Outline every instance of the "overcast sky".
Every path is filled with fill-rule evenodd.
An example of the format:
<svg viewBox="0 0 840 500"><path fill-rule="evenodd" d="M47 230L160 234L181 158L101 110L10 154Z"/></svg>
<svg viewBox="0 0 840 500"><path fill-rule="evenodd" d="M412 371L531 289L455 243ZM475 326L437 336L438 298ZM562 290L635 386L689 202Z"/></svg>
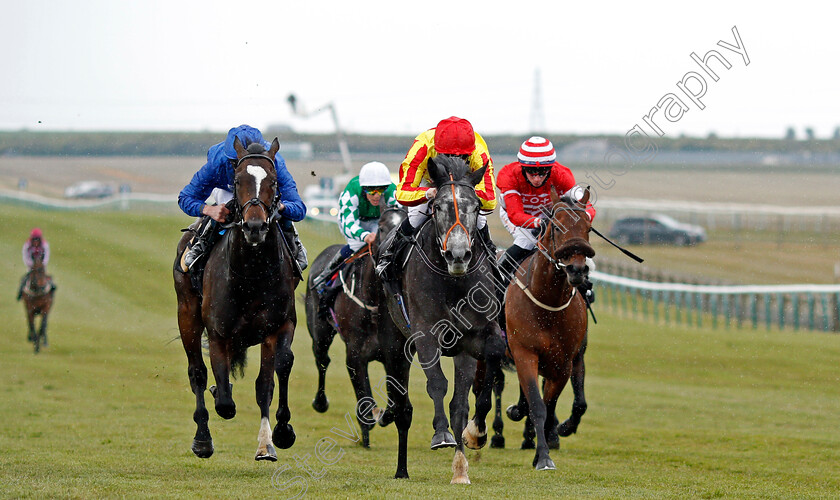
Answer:
<svg viewBox="0 0 840 500"><path fill-rule="evenodd" d="M554 133L625 133L638 124L653 132L643 120L659 102L663 108L649 119L666 135L780 137L790 125L800 133L811 126L819 137L829 137L840 123L837 75L840 62L840 31L837 8L829 2L749 2L720 1L686 2L463 2L458 0L413 2L150 0L0 0L0 130L225 130L242 122L261 127L284 122L299 131L328 132L334 129L328 112L306 118L293 115L285 99L292 92L310 111L333 102L346 132L416 134L452 114L470 119L478 132L527 134L541 109L546 131ZM676 86L691 71L703 77L706 86L701 108ZM719 81L715 81L690 58L693 52L701 58L714 49L732 66L709 62ZM735 25L747 57L717 44L721 41L735 47ZM700 93L702 83L689 76L687 90ZM663 96L676 95L688 110ZM663 116L670 104L673 122Z"/></svg>

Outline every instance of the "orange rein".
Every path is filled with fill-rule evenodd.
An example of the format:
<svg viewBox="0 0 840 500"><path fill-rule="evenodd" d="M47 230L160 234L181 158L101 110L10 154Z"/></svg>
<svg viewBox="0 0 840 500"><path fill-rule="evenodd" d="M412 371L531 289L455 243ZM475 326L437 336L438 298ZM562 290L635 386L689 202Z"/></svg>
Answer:
<svg viewBox="0 0 840 500"><path fill-rule="evenodd" d="M371 248L371 244L367 244L366 250L360 253L355 254L349 257L345 262L345 264L349 264L359 259L368 255L372 255Z"/></svg>
<svg viewBox="0 0 840 500"><path fill-rule="evenodd" d="M460 220L460 218L457 199L454 187L454 179L451 173L449 175L452 182L451 187L453 196L453 200L455 211L456 220L454 224L448 229L443 240L442 245L443 250L446 251L447 247L447 241L450 234L458 225L465 231L468 240L468 244L471 248L471 242L469 232Z"/></svg>

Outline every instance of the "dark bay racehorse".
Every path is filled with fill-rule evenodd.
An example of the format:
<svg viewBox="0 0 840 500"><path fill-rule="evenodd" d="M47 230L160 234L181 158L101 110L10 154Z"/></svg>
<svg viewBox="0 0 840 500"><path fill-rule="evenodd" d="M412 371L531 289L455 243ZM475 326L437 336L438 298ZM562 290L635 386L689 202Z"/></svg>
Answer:
<svg viewBox="0 0 840 500"><path fill-rule="evenodd" d="M22 298L28 321L28 340L34 344L34 352L38 353L42 345L47 346L47 320L54 298L54 289L51 276L47 275L43 261L43 252L36 252L33 256L33 265L22 291ZM40 316L40 326L36 329L36 316Z"/></svg>
<svg viewBox="0 0 840 500"><path fill-rule="evenodd" d="M245 150L237 139L234 144L238 157L235 169L233 222L210 252L204 271L202 293L191 287L190 276L181 272L176 258L174 276L178 305L178 319L181 337L188 359L188 371L191 387L196 399L196 407L193 418L198 426L191 449L198 457L207 458L213 454L214 448L208 425L209 416L203 396L207 385L207 370L202 357L202 333L206 328L211 365L216 383L209 392L214 396L216 412L225 419L234 418L236 411L229 375L243 372L249 346L261 345L260 368L256 383L256 397L261 416L255 460L277 460L273 444L284 449L291 447L295 440L288 404L288 381L293 362L291 346L296 324L294 290L299 281L294 270L294 261L275 220L277 205L277 184L274 158L280 144L276 138L267 152L257 143ZM279 401L273 433L269 421L269 412L274 392L274 372L279 382ZM178 246L179 257L192 235L186 232Z"/></svg>
<svg viewBox="0 0 840 500"><path fill-rule="evenodd" d="M381 283L375 272L374 256L377 254L381 236L399 225L406 215L405 210L385 207L385 197L381 197L379 231L373 244L362 248L352 256L338 272L337 280L340 291L329 311L319 311L319 296L311 283L342 245L333 245L324 250L313 263L305 299L308 329L313 341L313 351L319 373L319 383L313 406L318 412L325 412L329 405L325 390L325 374L330 361L328 350L337 331L346 345L346 365L357 400L356 415L362 432L361 445L369 447L369 432L376 422L386 425L395 419L394 408L400 408L402 416L409 406L407 385L410 362L404 355L405 338L393 323L384 305L384 295ZM376 394L389 400L387 410L376 407L368 371L370 361L380 361L385 367L387 378L375 384ZM409 428L398 419L398 427Z"/></svg>
<svg viewBox="0 0 840 500"><path fill-rule="evenodd" d="M482 180L486 167L470 174L464 160L457 157L439 156L428 161L429 176L438 190L431 204L432 219L419 230L401 274L404 294L404 304L410 320L408 325L402 313L402 306L393 295L388 297L389 313L408 338L407 357L416 349L417 358L427 377L427 392L434 402L435 414L433 421L434 434L430 448L456 447L452 483L469 483L467 460L463 452L464 444L473 449L482 448L487 438L485 419L491 405L492 383L500 366L505 347L496 318L500 308L495 296L490 264L476 227L480 205L474 186ZM488 374L477 399L475 417L469 423L469 393L475 377L477 359L486 360ZM453 396L449 406L453 435L443 406L448 384L439 362L440 355L454 357L455 372Z"/></svg>
<svg viewBox="0 0 840 500"><path fill-rule="evenodd" d="M588 190L579 202L567 197L560 198L552 189L552 212L547 229L538 241L538 252L525 260L519 271L525 273L516 275L506 291L506 315L508 342L516 367L521 389L526 397L537 438L536 452L533 464L537 470L553 470L555 466L549 455L545 429L547 416L554 414L558 397L572 373L575 359L579 356L581 369L587 333L588 319L585 304L576 287L582 283L588 272L585 258L595 256L589 241L590 222L584 211L590 196ZM545 378L544 394L540 395L539 374ZM572 422L575 429L580 418L578 414L576 422ZM580 398L583 397L581 374ZM575 405L580 406L576 393ZM585 411L585 399L582 404Z"/></svg>

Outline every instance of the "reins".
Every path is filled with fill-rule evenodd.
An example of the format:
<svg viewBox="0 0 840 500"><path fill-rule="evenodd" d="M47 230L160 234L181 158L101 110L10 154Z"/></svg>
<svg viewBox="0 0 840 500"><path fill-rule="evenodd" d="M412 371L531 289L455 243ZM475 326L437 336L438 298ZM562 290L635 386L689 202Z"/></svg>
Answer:
<svg viewBox="0 0 840 500"><path fill-rule="evenodd" d="M541 240L536 240L536 246L540 253L558 270L568 267L559 260L553 257L555 250L555 242L553 237L550 237L551 243L551 249L546 249ZM551 216L548 221L548 223L555 227L551 228L545 225L547 235L549 230L558 230L562 229L553 220L556 210L562 209L559 207L552 211ZM584 208L572 206L565 202L567 208L561 208L570 211L587 213Z"/></svg>
<svg viewBox="0 0 840 500"><path fill-rule="evenodd" d="M551 306L543 303L536 298L526 284L519 280L519 278L514 274L514 281L528 298L536 305L546 310L553 312L558 312L567 308L571 303L575 296L577 291L576 287L570 285L571 291L570 297L566 303L560 306ZM547 249L541 240L537 240L536 245L541 255L558 270L568 267L559 260L553 257L555 250L555 240L553 236L549 235L551 242L551 250ZM558 207L552 211L551 216L548 222L555 227L550 228L546 225L546 235L551 230L561 230L554 221L554 216L557 210L562 209L572 211L577 211L586 213L584 208L572 206L565 202L566 208ZM528 270L528 282L533 274L533 266L536 258L532 258Z"/></svg>

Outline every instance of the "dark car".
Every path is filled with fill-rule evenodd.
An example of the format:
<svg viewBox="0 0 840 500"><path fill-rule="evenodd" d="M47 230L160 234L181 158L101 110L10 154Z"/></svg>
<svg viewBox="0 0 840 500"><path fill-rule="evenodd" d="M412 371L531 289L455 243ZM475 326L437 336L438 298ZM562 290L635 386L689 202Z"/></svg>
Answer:
<svg viewBox="0 0 840 500"><path fill-rule="evenodd" d="M706 240L706 233L704 228L696 225L681 223L666 215L654 215L646 217L629 217L617 220L614 224L609 234L610 238L621 244L672 244L680 246L695 245Z"/></svg>

